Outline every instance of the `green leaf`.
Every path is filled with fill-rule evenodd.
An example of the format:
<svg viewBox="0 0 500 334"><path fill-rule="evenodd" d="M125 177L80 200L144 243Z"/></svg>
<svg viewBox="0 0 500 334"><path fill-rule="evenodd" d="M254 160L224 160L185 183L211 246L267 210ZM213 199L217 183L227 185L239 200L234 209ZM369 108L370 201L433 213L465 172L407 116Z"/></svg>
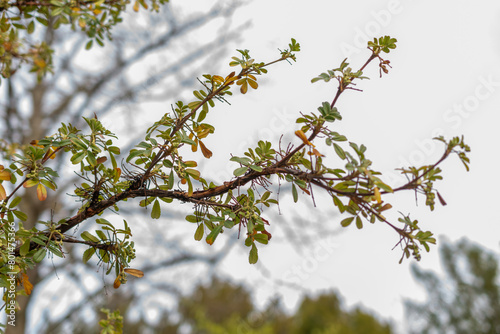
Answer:
<svg viewBox="0 0 500 334"><path fill-rule="evenodd" d="M90 152L88 152L87 155L87 160L91 166L95 166L97 165L97 161L94 153Z"/></svg>
<svg viewBox="0 0 500 334"><path fill-rule="evenodd" d="M263 170L262 167L255 165L251 165L249 166L250 168L251 169L257 172L261 172Z"/></svg>
<svg viewBox="0 0 500 334"><path fill-rule="evenodd" d="M243 165L247 166L251 164L252 162L252 160L246 157L239 157L235 156L231 158L230 161L234 161L242 164Z"/></svg>
<svg viewBox="0 0 500 334"><path fill-rule="evenodd" d="M203 238L204 232L204 228L203 224L199 224L199 225L196 230L194 237L195 240L199 241Z"/></svg>
<svg viewBox="0 0 500 334"><path fill-rule="evenodd" d="M263 244L268 244L268 235L264 234L258 234L254 235L255 242L256 241Z"/></svg>
<svg viewBox="0 0 500 334"><path fill-rule="evenodd" d="M292 184L292 191L293 199L295 203L298 201L298 194L295 184Z"/></svg>
<svg viewBox="0 0 500 334"><path fill-rule="evenodd" d="M252 247L249 254L249 263L252 264L253 264L257 263L258 259L258 251L256 246L254 245L256 244L252 244Z"/></svg>
<svg viewBox="0 0 500 334"><path fill-rule="evenodd" d="M46 249L44 248L40 248L42 249L38 249L33 256L33 261L37 263L41 262L45 257L46 255Z"/></svg>
<svg viewBox="0 0 500 334"><path fill-rule="evenodd" d="M86 264L95 253L95 248L91 247L84 251L82 259L83 263Z"/></svg>
<svg viewBox="0 0 500 334"><path fill-rule="evenodd" d="M45 239L46 241L47 239L47 237L43 235L39 235L41 236L36 236L31 239L31 241L37 243L37 244L45 247L46 245Z"/></svg>
<svg viewBox="0 0 500 334"><path fill-rule="evenodd" d="M59 256L57 257L63 258L64 256L64 255L55 242L51 241L47 246L48 250L54 255Z"/></svg>
<svg viewBox="0 0 500 334"><path fill-rule="evenodd" d="M265 201L270 197L271 193L270 191L266 191L261 197L261 201Z"/></svg>
<svg viewBox="0 0 500 334"><path fill-rule="evenodd" d="M235 169L233 173L236 177L240 176L246 173L249 168L247 167L242 167Z"/></svg>
<svg viewBox="0 0 500 334"><path fill-rule="evenodd" d="M76 153L71 157L70 161L74 164L77 164L81 162L85 157L87 153L88 152L82 151Z"/></svg>
<svg viewBox="0 0 500 334"><path fill-rule="evenodd" d="M26 221L28 217L26 213L22 212L23 211L14 210L13 213L16 217L22 221Z"/></svg>
<svg viewBox="0 0 500 334"><path fill-rule="evenodd" d="M181 134L181 143L185 143L189 145L196 145L196 142L192 139L190 139L187 135L183 134Z"/></svg>
<svg viewBox="0 0 500 334"><path fill-rule="evenodd" d="M168 189L172 189L174 185L174 178L173 169L170 173L167 185L168 185Z"/></svg>
<svg viewBox="0 0 500 334"><path fill-rule="evenodd" d="M192 179L198 180L200 177L200 173L199 171L194 169L188 169L190 168L186 169L185 168L185 172L192 177L194 178Z"/></svg>
<svg viewBox="0 0 500 334"><path fill-rule="evenodd" d="M114 228L114 224L113 226L110 222L103 218L97 218L96 221L97 224L104 225L111 227L113 230Z"/></svg>
<svg viewBox="0 0 500 334"><path fill-rule="evenodd" d="M204 105L203 103L202 109L199 114L198 117L197 121L200 122L201 122L205 119L207 114L209 110L208 105L206 102Z"/></svg>
<svg viewBox="0 0 500 334"><path fill-rule="evenodd" d="M334 204L339 208L340 213L343 213L345 211L345 207L342 201L336 196L332 196Z"/></svg>
<svg viewBox="0 0 500 334"><path fill-rule="evenodd" d="M336 154L343 160L347 159L346 158L345 152L344 151L338 144L334 143L333 143Z"/></svg>
<svg viewBox="0 0 500 334"><path fill-rule="evenodd" d="M56 190L56 185L53 183L47 180L43 179L41 179L40 182L48 188L54 191Z"/></svg>
<svg viewBox="0 0 500 334"><path fill-rule="evenodd" d="M358 229L362 229L363 228L363 224L361 218L358 216L356 216L356 226Z"/></svg>
<svg viewBox="0 0 500 334"><path fill-rule="evenodd" d="M52 9L51 16L57 16L61 14L63 12L64 8L63 7L59 7L57 8L53 10Z"/></svg>
<svg viewBox="0 0 500 334"><path fill-rule="evenodd" d="M186 221L187 221L191 223L199 223L201 219L200 218L195 216L196 215L188 215L185 217Z"/></svg>
<svg viewBox="0 0 500 334"><path fill-rule="evenodd" d="M95 236L90 233L91 232L85 231L82 233L81 234L81 238L86 241L97 243L99 243L99 239Z"/></svg>
<svg viewBox="0 0 500 334"><path fill-rule="evenodd" d="M24 256L29 252L30 248L30 244L29 240L25 240L24 244L20 247L20 253L18 253L22 256Z"/></svg>
<svg viewBox="0 0 500 334"><path fill-rule="evenodd" d="M225 227L229 229L233 227L235 224L235 222L231 220L225 220L223 224L224 226Z"/></svg>
<svg viewBox="0 0 500 334"><path fill-rule="evenodd" d="M28 34L32 34L34 32L35 26L34 21L31 21L28 25L27 30Z"/></svg>
<svg viewBox="0 0 500 334"><path fill-rule="evenodd" d="M196 90L194 91L193 92L194 96L200 100L203 100L204 98L200 93L200 92Z"/></svg>
<svg viewBox="0 0 500 334"><path fill-rule="evenodd" d="M91 49L93 44L93 40L90 40L86 43L85 48L86 50L90 50Z"/></svg>
<svg viewBox="0 0 500 334"><path fill-rule="evenodd" d="M194 102L190 102L187 106L189 107L187 108L194 109L200 105L201 103L201 101L192 101Z"/></svg>
<svg viewBox="0 0 500 334"><path fill-rule="evenodd" d="M161 209L160 204L158 200L155 200L151 213L151 217L152 219L156 219L160 218L161 214Z"/></svg>
<svg viewBox="0 0 500 334"><path fill-rule="evenodd" d="M354 219L356 217L348 217L350 218L346 218L341 221L341 225L342 227L346 227L350 225Z"/></svg>
<svg viewBox="0 0 500 334"><path fill-rule="evenodd" d="M223 226L221 225L219 225L215 227L206 238L206 242L210 245L212 245L221 231Z"/></svg>
<svg viewBox="0 0 500 334"><path fill-rule="evenodd" d="M96 230L96 233L99 238L103 241L107 240L108 238L104 232L100 230Z"/></svg>
<svg viewBox="0 0 500 334"><path fill-rule="evenodd" d="M380 181L376 181L375 184L377 186L381 189L387 192L392 193L393 193L393 189L388 185Z"/></svg>
<svg viewBox="0 0 500 334"><path fill-rule="evenodd" d="M82 141L78 138L71 138L71 141L75 149L81 150L85 150L87 149L87 145Z"/></svg>

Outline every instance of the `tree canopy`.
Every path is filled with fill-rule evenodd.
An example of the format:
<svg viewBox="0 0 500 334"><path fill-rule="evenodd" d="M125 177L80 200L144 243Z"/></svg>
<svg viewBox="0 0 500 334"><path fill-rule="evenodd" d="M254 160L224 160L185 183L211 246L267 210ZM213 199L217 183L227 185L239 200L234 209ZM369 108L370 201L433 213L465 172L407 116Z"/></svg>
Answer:
<svg viewBox="0 0 500 334"><path fill-rule="evenodd" d="M454 243L445 242L441 244L440 252L444 276L431 271L421 269L416 265L412 266L413 275L416 281L423 286L426 292L426 300L422 302L407 300L405 304L409 322L409 328L412 333L498 333L500 329L500 284L498 268L499 256L466 239L463 239Z"/></svg>
<svg viewBox="0 0 500 334"><path fill-rule="evenodd" d="M59 0L41 1L5 0L0 3L0 10L2 14L0 21L0 74L6 79L16 72L21 66L26 65L30 67L30 72L34 72L40 80L46 73L54 73L52 58L54 50L37 35L39 26L51 27L56 29L67 24L73 30L80 30L86 33L88 39L85 48L90 49L94 43L103 46L106 40L112 39L112 28L122 21L122 13L131 1L116 0L82 1L78 0L64 1ZM167 4L168 0L154 0L148 1L138 0L133 3L133 10L137 12L141 8L159 11L161 5ZM30 38L26 37L25 31Z"/></svg>
<svg viewBox="0 0 500 334"><path fill-rule="evenodd" d="M273 299L260 311L254 304L251 291L241 285L215 278L204 285L200 284L195 287L192 292L182 297L177 308L174 312L165 312L161 317L162 321L155 326L146 326L141 323L136 323L123 319L123 327L127 328L127 333L140 333L146 328L166 334L172 334L179 333L182 326L188 326L191 333L199 333L224 334L228 333L271 334L330 333L355 334L360 333L383 334L393 334L392 326L388 322L378 319L372 312L356 307L349 310L345 307L341 297L334 291L325 292L315 297L306 296L299 303L297 310L291 313L284 310L280 299ZM108 320L104 323L112 326L112 315L107 315ZM120 313L126 313L126 307L120 307ZM88 328L82 327L81 333L89 332ZM174 321L173 317L181 320Z"/></svg>

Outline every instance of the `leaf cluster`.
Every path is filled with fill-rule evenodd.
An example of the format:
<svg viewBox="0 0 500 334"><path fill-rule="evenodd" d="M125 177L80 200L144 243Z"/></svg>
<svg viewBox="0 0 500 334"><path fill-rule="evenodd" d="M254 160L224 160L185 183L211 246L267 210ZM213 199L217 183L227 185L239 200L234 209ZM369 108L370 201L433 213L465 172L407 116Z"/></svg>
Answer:
<svg viewBox="0 0 500 334"><path fill-rule="evenodd" d="M36 31L46 28L57 29L64 25L70 26L72 30L82 30L88 38L85 48L90 49L94 44L104 46L105 41L112 39L111 31L114 26L122 22L122 13L131 1L125 0L101 0L95 1L73 0L34 0L30 1L16 0L3 0L0 5L1 10L0 27L0 75L4 78L8 78L12 75L24 64L29 65L30 71L36 73L39 80L45 75L53 71L52 55L54 51L44 42L33 40ZM140 6L147 10L151 5L151 11L158 11L161 5L167 4L168 0L135 0L133 7L134 11L139 11Z"/></svg>

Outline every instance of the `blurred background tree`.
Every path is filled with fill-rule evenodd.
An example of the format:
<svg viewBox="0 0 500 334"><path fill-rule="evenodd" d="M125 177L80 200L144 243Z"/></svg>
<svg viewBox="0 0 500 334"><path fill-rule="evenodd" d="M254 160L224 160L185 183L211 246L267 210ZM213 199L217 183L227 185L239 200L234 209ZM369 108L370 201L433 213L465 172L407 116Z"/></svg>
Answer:
<svg viewBox="0 0 500 334"><path fill-rule="evenodd" d="M498 273L498 255L466 239L463 239L455 243L445 241L441 244L440 251L442 267L444 271L444 276L420 268L416 265L412 265L412 272L416 281L423 285L426 293L426 300L422 302L407 300L405 304L408 321L409 331L413 333L425 334L438 333L468 334L472 333L491 334L500 333L500 285Z"/></svg>
<svg viewBox="0 0 500 334"><path fill-rule="evenodd" d="M305 333L332 334L336 333L349 334L361 333L382 334L388 334L392 333L391 325L385 321L380 320L371 312L356 308L349 310L343 305L341 298L336 292L325 292L315 297L305 296L299 304L295 312L290 314L285 311L279 298L272 299L263 310L259 310L252 302L251 292L243 286L216 279L206 286L200 285L195 288L192 294L181 299L180 312L184 323L188 323L195 333L241 333L298 334Z"/></svg>
<svg viewBox="0 0 500 334"><path fill-rule="evenodd" d="M131 134L142 132L142 125L149 124L150 119L145 112L155 103L165 103L169 98L182 96L184 90L193 87L200 72L213 70L214 60L225 54L227 44L236 39L249 22L243 22L234 27L231 20L233 13L243 5L242 1L212 1L209 7L192 10L187 15L182 5L164 4L158 13L124 13L124 22L113 28L113 40L87 50L88 37L83 31L71 31L69 26L61 26L55 29L52 21L45 27L41 26L34 32L47 47L57 50L52 57L54 72L38 78L22 66L14 74L3 80L0 89L0 146L4 155L9 155L16 148L13 143L24 145L54 132L63 120L79 127L83 116L92 117L95 113L100 119L124 122L123 130ZM66 259L43 262L27 273L34 288L31 297L18 297L21 310L16 313L16 326L7 326L7 333L52 333L57 329L67 333L76 330L70 323L84 313L86 321L95 321L97 314L87 313L97 305L110 305L145 301L135 297L136 292L130 291L105 294L102 288L103 279L95 270L95 263L81 264L81 247L66 245ZM188 249L171 236L166 236L159 228L152 231L155 240L142 238L150 251L162 244L161 260L152 265L145 260L143 269L150 278L157 271L170 267L180 268L183 264L206 263L214 266L222 257L218 252L207 256ZM52 216L67 216L79 206L66 197L73 182L62 185L44 201L39 201L33 191L23 191L22 209L29 217L24 226L29 229ZM179 287L170 285L166 279L159 288L168 295L177 296ZM49 303L64 303L64 310L55 312L43 307ZM84 281L81 274L85 270L85 275L94 272L97 285ZM141 213L136 211L137 220L134 224L138 230L145 228L151 232L152 227L141 226ZM49 282L58 279L59 288L54 291ZM218 32L212 36L202 35L207 28ZM53 163L59 167L65 162L60 156ZM138 139L130 134L125 139L131 143ZM172 211L167 218L175 219L179 214ZM75 254L74 249L79 249L79 255Z"/></svg>
<svg viewBox="0 0 500 334"><path fill-rule="evenodd" d="M382 320L371 311L367 311L360 308L346 309L339 294L333 291L325 292L315 297L304 297L296 311L291 314L285 310L279 298L275 298L269 301L263 309L259 309L254 303L251 291L245 286L215 277L206 284L197 285L191 293L183 296L180 300L178 309L173 312L164 311L158 323L153 325L125 318L124 328L126 333L135 334L153 333L172 334L182 333L205 334L225 334L229 333L260 334L354 334L364 333L377 334L393 334L392 326L389 322ZM94 333L100 331L94 323L94 327L82 326L72 333ZM121 313L126 313L130 303L117 305ZM61 331L52 333L65 333Z"/></svg>

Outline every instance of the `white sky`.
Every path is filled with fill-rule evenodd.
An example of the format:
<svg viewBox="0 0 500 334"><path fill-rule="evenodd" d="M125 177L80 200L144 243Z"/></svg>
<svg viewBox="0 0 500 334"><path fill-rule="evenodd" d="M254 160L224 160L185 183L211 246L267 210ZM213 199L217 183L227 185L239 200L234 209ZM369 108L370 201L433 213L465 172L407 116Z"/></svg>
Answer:
<svg viewBox="0 0 500 334"><path fill-rule="evenodd" d="M217 148L219 156L207 166L206 173L231 154L242 155L241 147L255 146L258 133L277 143L281 132L293 133L297 129L290 115L313 111L324 101L331 101L336 89L333 83L310 83L310 79L322 72L337 67L346 56L355 70L369 57L369 51L359 48L368 38L389 35L398 39L398 48L385 57L392 65L389 75L379 78L377 64L373 63L366 72L371 80L358 83L363 93L351 91L343 95L337 105L343 116L343 121L332 126L352 141L365 144L376 169L396 175L390 170L409 164L431 164L443 153L438 142L428 140L441 133L448 138L463 134L471 149L471 171L467 174L458 158L452 157L443 166L445 180L436 186L449 204L430 213L422 198L416 208L412 193L397 200L388 199L394 206L392 218L397 219L399 210L420 220L422 227L455 240L464 236L497 251L500 233L500 220L496 211L496 188L499 184L495 171L500 160L497 153L500 95L500 3L496 1L311 1L255 0L236 14L235 23L252 19L253 27L243 32L242 40L232 48L247 48L258 62L271 60L278 56L278 48L285 48L292 36L300 43L303 50L297 54L298 61L291 66L285 63L273 66L257 91L231 99L232 106L218 109L225 121L215 120L216 132L207 144ZM400 249L391 250L398 237L388 226L377 224L359 231L354 227L301 257L289 249L289 245L274 239L259 251L261 261L273 278L294 280L311 292L337 288L350 305L361 303L385 316L400 321L404 317L402 298L422 298L422 290L418 289L409 272L409 260L399 266ZM257 285L260 299L278 292L283 293L288 306L293 306L299 298L299 291L258 283L263 277L254 267L245 263L245 254L229 258L223 265L231 276ZM323 206L310 211L311 201L302 197L290 213L282 207L283 219L292 219L297 212L304 212L312 226L339 224L340 218L318 219L311 212L321 213ZM438 252L435 246L430 254L424 253L421 266L438 269ZM301 267L306 274L289 274ZM225 131L230 131L231 141L225 140ZM333 156L334 152L321 152Z"/></svg>

